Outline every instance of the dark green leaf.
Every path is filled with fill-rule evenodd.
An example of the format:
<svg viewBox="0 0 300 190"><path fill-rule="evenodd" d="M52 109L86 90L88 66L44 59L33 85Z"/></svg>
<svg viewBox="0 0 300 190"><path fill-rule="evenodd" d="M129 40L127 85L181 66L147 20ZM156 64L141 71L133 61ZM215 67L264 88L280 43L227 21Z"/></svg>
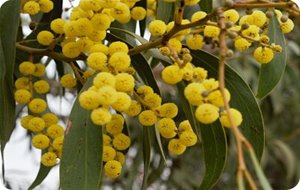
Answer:
<svg viewBox="0 0 300 190"><path fill-rule="evenodd" d="M28 190L32 190L40 184L42 183L45 178L46 178L50 171L52 167L47 167L42 164L40 164L40 167L37 175L35 179L28 189Z"/></svg>
<svg viewBox="0 0 300 190"><path fill-rule="evenodd" d="M6 144L10 137L15 125L15 109L14 92L14 82L13 77L15 61L15 45L17 37L19 22L20 0L10 0L2 5L0 9L0 87L1 85L0 92L0 131L1 151L2 159L3 157L3 152Z"/></svg>
<svg viewBox="0 0 300 190"><path fill-rule="evenodd" d="M237 108L241 112L243 116L243 122L241 126L241 129L243 133L253 146L253 147L259 160L261 158L264 146L264 142L265 138L263 122L261 113L260 109L252 92L248 85L244 81L230 66L226 66L225 75L225 82L226 88L230 91L231 95L231 99L230 104L233 108ZM204 68L208 71L209 77L218 78L218 58L206 52L202 51L192 51L193 60L193 64Z"/></svg>
<svg viewBox="0 0 300 190"><path fill-rule="evenodd" d="M161 0L160 0L156 3L158 4L157 7L157 14L156 19L164 21L166 24L170 22L173 18L174 13L175 3L171 3L165 2Z"/></svg>
<svg viewBox="0 0 300 190"><path fill-rule="evenodd" d="M285 38L281 30L280 25L278 21L276 16L273 16L270 20L268 28L268 35L270 38L270 43L274 43L279 45L283 48L281 53L277 53L275 54L273 59L270 63L262 65L261 66L259 76L259 81L257 94L256 96L261 99L268 95L275 87L281 79L285 69L287 60L287 56L286 43Z"/></svg>
<svg viewBox="0 0 300 190"><path fill-rule="evenodd" d="M65 139L63 147L63 153L61 161L60 174L60 178L61 188L66 190L71 189L86 190L90 190L99 189L102 169L102 126L97 126L92 123L90 119L90 111L85 110L79 106L79 102L77 98L73 106L70 116L70 122L66 131ZM88 81L83 87L82 91L87 89L92 83L93 77L88 80Z"/></svg>
<svg viewBox="0 0 300 190"><path fill-rule="evenodd" d="M142 190L148 189L147 188L147 181L149 170L151 158L151 148L152 140L150 132L151 134L151 128L146 126L147 127L143 127L143 151L144 169L143 182L142 186Z"/></svg>
<svg viewBox="0 0 300 190"><path fill-rule="evenodd" d="M213 7L213 1L211 0L201 0L199 3L200 8L201 10L206 12L209 13L212 11Z"/></svg>
<svg viewBox="0 0 300 190"><path fill-rule="evenodd" d="M182 82L177 85L178 89L179 97L181 97L181 104L183 108L185 114L187 118L190 122L193 128L196 132L201 134L201 140L204 157L205 167L205 173L200 186L199 189L204 190L211 189L215 184L218 180L223 172L226 163L227 153L227 147L226 136L223 128L218 121L213 124L209 125L204 125L196 121L194 114L194 109L188 102L185 98L183 92L186 85Z"/></svg>

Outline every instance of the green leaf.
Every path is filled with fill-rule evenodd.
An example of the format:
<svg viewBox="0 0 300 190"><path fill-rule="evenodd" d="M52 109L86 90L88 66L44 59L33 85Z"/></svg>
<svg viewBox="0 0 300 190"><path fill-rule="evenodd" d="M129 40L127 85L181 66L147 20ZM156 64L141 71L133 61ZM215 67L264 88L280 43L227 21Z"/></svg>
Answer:
<svg viewBox="0 0 300 190"><path fill-rule="evenodd" d="M4 166L3 153L6 144L10 137L13 130L15 126L15 110L16 108L14 98L14 84L13 75L14 71L16 47L15 46L19 26L20 0L10 0L3 4L0 10L0 87L1 85L0 92L0 130L1 152L2 158ZM2 168L4 173L4 167Z"/></svg>
<svg viewBox="0 0 300 190"><path fill-rule="evenodd" d="M60 172L60 183L62 189L69 189L88 190L99 189L102 170L102 126L97 126L92 123L90 119L90 111L85 110L79 106L79 102L77 98L73 106L70 116L70 121L68 127L66 131L65 139L63 147L63 153L61 161ZM90 87L92 83L93 78L92 76L84 86L82 90L83 91Z"/></svg>
<svg viewBox="0 0 300 190"><path fill-rule="evenodd" d="M143 151L144 169L144 173L143 177L142 190L148 189L147 188L147 182L150 165L151 157L151 146L152 142L151 133L151 127L155 127L153 126L149 127L145 126L143 126Z"/></svg>
<svg viewBox="0 0 300 190"><path fill-rule="evenodd" d="M140 34L142 34L139 36L144 36L146 30L147 20L147 15L143 20L139 21ZM140 6L144 8L146 11L147 9L147 1L138 1L136 4L136 6Z"/></svg>
<svg viewBox="0 0 300 190"><path fill-rule="evenodd" d="M43 181L48 175L52 167L47 167L42 164L40 164L40 167L37 175L35 179L28 189L28 190L32 190L43 182Z"/></svg>
<svg viewBox="0 0 300 190"><path fill-rule="evenodd" d="M213 1L211 0L201 0L199 3L200 8L201 10L206 12L208 13L212 12L213 6Z"/></svg>
<svg viewBox="0 0 300 190"><path fill-rule="evenodd" d="M225 82L226 88L230 91L231 95L230 105L234 108L236 108L242 113L243 117L243 122L240 128L244 135L250 142L255 150L256 154L259 160L262 155L264 146L265 138L263 121L260 109L254 96L250 88L238 74L230 67L226 64L225 71ZM218 65L219 61L218 58L204 51L191 51L193 58L193 65L205 68L208 72L208 76L211 77L218 78Z"/></svg>
<svg viewBox="0 0 300 190"><path fill-rule="evenodd" d="M220 177L223 172L226 163L227 153L227 145L226 136L223 128L218 121L210 125L204 125L196 121L194 114L194 109L188 102L185 98L183 93L186 85L182 82L177 85L178 89L178 94L181 99L181 104L183 108L185 114L187 118L196 132L201 134L201 140L204 157L205 169L205 173L200 186L199 187L200 190L204 190L211 189L216 183Z"/></svg>
<svg viewBox="0 0 300 190"><path fill-rule="evenodd" d="M157 12L156 19L164 21L166 24L170 22L173 18L174 11L175 5L175 3L171 3L165 2L161 0L159 0L157 3Z"/></svg>
<svg viewBox="0 0 300 190"><path fill-rule="evenodd" d="M283 75L286 66L287 60L287 54L286 43L285 38L281 30L280 25L278 21L276 16L274 16L270 19L268 29L268 35L270 39L270 43L274 43L279 45L283 48L281 53L277 53L275 54L273 59L270 63L262 65L261 66L259 76L259 81L257 94L256 96L261 99L267 96L275 87L279 82Z"/></svg>

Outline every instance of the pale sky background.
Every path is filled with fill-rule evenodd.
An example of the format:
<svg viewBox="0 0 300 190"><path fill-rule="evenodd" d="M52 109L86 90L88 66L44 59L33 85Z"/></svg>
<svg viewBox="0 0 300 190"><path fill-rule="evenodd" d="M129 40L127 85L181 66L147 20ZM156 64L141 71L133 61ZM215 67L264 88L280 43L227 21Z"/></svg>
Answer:
<svg viewBox="0 0 300 190"><path fill-rule="evenodd" d="M33 148L29 153L29 144L30 139L26 135L26 130L19 125L18 124L13 133L9 142L7 143L4 154L5 164L6 179L11 182L12 189L21 189L19 190L27 189L28 187L34 179L37 173L39 168L40 158L40 151ZM67 94L67 99L61 99L48 96L48 101L52 101L51 102L50 110L54 112L59 113L63 115L67 115L70 111L71 103L73 98L71 94ZM40 186L35 189L39 190L58 190L59 167L57 166L52 169L49 175ZM50 64L47 68L47 73L50 77L54 75L54 64ZM0 180L0 190L7 190L3 185L2 180ZM64 0L64 6L69 8L69 0ZM291 190L300 190L300 182L299 184ZM23 21L25 25L29 23L28 18ZM295 0L295 1L300 8L300 0ZM0 7L3 3L7 0L0 0ZM24 33L29 34L28 26ZM76 5L79 1L77 0L72 4ZM0 158L0 167L3 161Z"/></svg>

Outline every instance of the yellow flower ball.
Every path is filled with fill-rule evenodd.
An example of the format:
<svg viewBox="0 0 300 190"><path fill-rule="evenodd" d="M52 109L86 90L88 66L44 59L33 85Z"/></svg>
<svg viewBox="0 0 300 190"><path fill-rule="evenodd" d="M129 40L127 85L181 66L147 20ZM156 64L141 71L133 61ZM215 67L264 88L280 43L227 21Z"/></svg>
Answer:
<svg viewBox="0 0 300 190"><path fill-rule="evenodd" d="M50 0L40 0L38 1L40 6L40 11L44 13L49 13L53 8L54 7L54 3Z"/></svg>
<svg viewBox="0 0 300 190"><path fill-rule="evenodd" d="M116 93L117 97L116 100L112 105L111 103L112 108L116 110L117 111L122 112L127 110L131 104L131 99L129 95L123 92L118 92Z"/></svg>
<svg viewBox="0 0 300 190"><path fill-rule="evenodd" d="M20 73L26 76L28 75L32 75L35 71L35 64L32 64L34 63L27 61L22 62L19 66L19 69Z"/></svg>
<svg viewBox="0 0 300 190"><path fill-rule="evenodd" d="M90 20L87 18L79 18L79 19L75 21L74 26L75 31L77 36L87 36L91 34L94 30Z"/></svg>
<svg viewBox="0 0 300 190"><path fill-rule="evenodd" d="M157 126L161 136L165 138L173 138L177 134L176 132L177 128L175 123L173 119L169 118L163 118L158 121Z"/></svg>
<svg viewBox="0 0 300 190"><path fill-rule="evenodd" d="M49 139L46 135L42 134L36 134L38 135L33 136L32 140L32 144L35 148L40 149L44 149L48 147L49 147L50 141Z"/></svg>
<svg viewBox="0 0 300 190"><path fill-rule="evenodd" d="M206 99L212 104L218 107L223 107L224 105L224 103L220 90L216 90L211 92L210 92ZM227 104L229 102L231 97L230 93L226 88L225 91L225 95Z"/></svg>
<svg viewBox="0 0 300 190"><path fill-rule="evenodd" d="M78 45L79 50L82 52L89 52L90 47L93 45L94 45L94 41L91 40L87 37L80 37L76 42Z"/></svg>
<svg viewBox="0 0 300 190"><path fill-rule="evenodd" d="M199 34L195 34L193 35L188 35L186 39L187 46L191 49L193 50L197 50L202 48L204 44L203 41L203 36L202 36Z"/></svg>
<svg viewBox="0 0 300 190"><path fill-rule="evenodd" d="M110 105L114 104L117 100L118 96L117 92L113 87L109 86L103 86L102 88L101 86L97 92L100 104L103 105Z"/></svg>
<svg viewBox="0 0 300 190"><path fill-rule="evenodd" d="M101 31L93 30L92 33L88 34L87 37L93 41L98 43L99 42L105 39L106 35L106 31L105 30Z"/></svg>
<svg viewBox="0 0 300 190"><path fill-rule="evenodd" d="M60 80L60 84L65 88L73 88L77 85L77 81L71 73L66 73L68 74L63 75Z"/></svg>
<svg viewBox="0 0 300 190"><path fill-rule="evenodd" d="M18 78L15 82L15 86L17 90L22 89L24 89L29 90L30 88L30 81L28 77L22 77Z"/></svg>
<svg viewBox="0 0 300 190"><path fill-rule="evenodd" d="M194 82L189 84L185 87L184 92L185 98L187 99L189 103L195 106L198 105L200 105L203 101L202 92L203 94L206 90L202 84Z"/></svg>
<svg viewBox="0 0 300 190"><path fill-rule="evenodd" d="M197 136L194 132L190 131L186 131L182 132L179 136L179 142L184 145L188 147L191 146L195 145L197 142Z"/></svg>
<svg viewBox="0 0 300 190"><path fill-rule="evenodd" d="M101 43L97 43L93 45L89 48L89 52L92 53L101 52L105 54L106 55L108 55L109 51L108 47L105 45Z"/></svg>
<svg viewBox="0 0 300 190"><path fill-rule="evenodd" d="M109 146L110 145L112 140L110 136L105 134L103 134L103 146Z"/></svg>
<svg viewBox="0 0 300 190"><path fill-rule="evenodd" d="M147 110L143 111L139 114L138 119L140 123L144 126L150 126L154 125L157 121L157 117L154 111L150 110Z"/></svg>
<svg viewBox="0 0 300 190"><path fill-rule="evenodd" d="M214 38L218 37L220 33L220 28L216 26L212 26L209 25L205 26L204 31L204 36Z"/></svg>
<svg viewBox="0 0 300 190"><path fill-rule="evenodd" d="M163 81L167 83L168 84L175 84L179 82L183 79L183 73L179 67L180 66L175 65L171 65L166 67L165 67L162 72L161 74L162 76Z"/></svg>
<svg viewBox="0 0 300 190"><path fill-rule="evenodd" d="M43 119L39 117L34 117L28 121L28 129L33 132L41 132L45 127L45 123Z"/></svg>
<svg viewBox="0 0 300 190"><path fill-rule="evenodd" d="M103 153L102 160L105 162L109 161L114 159L116 155L116 151L113 147L109 146L103 146Z"/></svg>
<svg viewBox="0 0 300 190"><path fill-rule="evenodd" d="M95 14L91 19L91 23L94 29L97 30L106 30L110 27L111 21L110 17L106 14L100 13L99 14Z"/></svg>
<svg viewBox="0 0 300 190"><path fill-rule="evenodd" d="M178 128L179 132L189 131L193 132L193 130L191 126L189 121L187 120L185 120L181 122L180 123Z"/></svg>
<svg viewBox="0 0 300 190"><path fill-rule="evenodd" d="M231 108L230 107L230 112L235 126L238 127L240 126L243 120L242 115L237 109ZM228 127L228 128L232 127L230 122L229 120L228 113L225 111L221 113L220 121L223 127Z"/></svg>
<svg viewBox="0 0 300 190"><path fill-rule="evenodd" d="M48 46L49 45L53 42L54 38L54 35L50 32L45 30L40 32L39 32L37 36L37 40L39 44L40 43L42 45Z"/></svg>
<svg viewBox="0 0 300 190"><path fill-rule="evenodd" d="M253 10L253 13L247 17L247 23L251 25L256 25L257 27L261 27L267 22L267 18L265 13L264 12L259 10L255 10L254 12Z"/></svg>
<svg viewBox="0 0 300 190"><path fill-rule="evenodd" d="M79 102L81 107L87 110L96 109L100 104L100 100L99 96L97 92L90 90L89 90L82 92L79 96Z"/></svg>
<svg viewBox="0 0 300 190"><path fill-rule="evenodd" d="M272 61L272 60L274 56L273 50L267 47L259 47L255 49L253 53L254 58L260 63L262 64L266 64Z"/></svg>
<svg viewBox="0 0 300 190"><path fill-rule="evenodd" d="M127 69L130 65L131 61L130 57L127 53L123 52L117 52L112 55L111 56L109 60L109 65L115 69L117 71L123 71Z"/></svg>
<svg viewBox="0 0 300 190"><path fill-rule="evenodd" d="M198 106L195 112L195 117L196 115L197 120L204 124L210 124L216 121L219 117L219 108L211 104L205 103Z"/></svg>
<svg viewBox="0 0 300 190"><path fill-rule="evenodd" d="M194 13L191 18L191 22L195 22L201 20L207 16L207 13L203 11L198 11Z"/></svg>
<svg viewBox="0 0 300 190"><path fill-rule="evenodd" d="M251 45L251 44L253 44L244 38L240 37L234 40L234 44L235 48L239 50L239 51L243 51L248 49Z"/></svg>
<svg viewBox="0 0 300 190"><path fill-rule="evenodd" d="M121 152L117 151L116 155L115 160L121 163L122 166L125 162L125 155Z"/></svg>
<svg viewBox="0 0 300 190"><path fill-rule="evenodd" d="M38 2L36 2L33 0L29 1L28 1L24 4L23 11L25 13L29 13L27 14L33 15L37 14L40 10L40 6Z"/></svg>
<svg viewBox="0 0 300 190"><path fill-rule="evenodd" d="M48 127L53 124L56 124L58 122L58 118L55 114L51 113L47 113L43 115L42 118L44 121L46 126Z"/></svg>
<svg viewBox="0 0 300 190"><path fill-rule="evenodd" d="M41 162L44 166L48 167L52 167L52 166L56 165L56 163L57 155L55 153L51 152L46 152L48 153L45 153L42 155Z"/></svg>
<svg viewBox="0 0 300 190"><path fill-rule="evenodd" d="M107 57L104 53L100 52L94 52L96 53L92 53L88 56L87 61L87 65L91 68L97 71L101 71L105 70L105 69L107 65Z"/></svg>
<svg viewBox="0 0 300 190"><path fill-rule="evenodd" d="M143 7L137 6L135 7L131 10L131 18L134 20L142 20L144 19L146 15L146 11Z"/></svg>
<svg viewBox="0 0 300 190"><path fill-rule="evenodd" d="M64 128L62 126L57 124L54 124L52 125L47 128L47 134L49 137L53 139L63 136L64 132Z"/></svg>
<svg viewBox="0 0 300 190"><path fill-rule="evenodd" d="M219 82L214 79L215 78L211 78L209 79L205 79L202 83L204 87L207 91L212 91L218 88L219 86Z"/></svg>
<svg viewBox="0 0 300 190"><path fill-rule="evenodd" d="M150 94L154 93L153 89L149 86L145 85L143 85L139 87L138 86L137 93L143 97L148 94Z"/></svg>
<svg viewBox="0 0 300 190"><path fill-rule="evenodd" d="M117 3L116 3L114 7L111 10L111 16L117 20L119 22L124 24L130 21L131 18L130 11L129 7L126 4L119 2Z"/></svg>
<svg viewBox="0 0 300 190"><path fill-rule="evenodd" d="M153 93L145 95L144 100L145 104L150 108L155 108L161 105L162 99L159 95L155 93Z"/></svg>
<svg viewBox="0 0 300 190"><path fill-rule="evenodd" d="M33 74L32 75L36 77L41 77L45 75L45 65L41 63L37 63L36 65L35 63L35 70Z"/></svg>
<svg viewBox="0 0 300 190"><path fill-rule="evenodd" d="M69 58L75 58L79 56L81 52L80 51L77 43L75 42L69 42L65 44L64 44L62 48L62 51L63 55L64 55Z"/></svg>
<svg viewBox="0 0 300 190"><path fill-rule="evenodd" d="M58 18L56 19L55 19L51 21L50 26L51 30L58 34L63 34L64 32L64 26L66 22L64 19Z"/></svg>
<svg viewBox="0 0 300 190"><path fill-rule="evenodd" d="M250 25L248 28L242 31L242 35L253 39L255 40L259 40L260 38L260 33L259 35L260 28L255 25Z"/></svg>
<svg viewBox="0 0 300 190"><path fill-rule="evenodd" d="M207 71L203 68L199 67L195 67L193 70L193 78L197 81L202 81L206 79L207 77Z"/></svg>
<svg viewBox="0 0 300 190"><path fill-rule="evenodd" d="M178 113L178 108L176 104L172 103L166 103L162 105L158 107L157 107L156 111L157 111L159 117L164 118L162 117L168 118L172 118L176 117L176 116Z"/></svg>
<svg viewBox="0 0 300 190"><path fill-rule="evenodd" d="M133 76L127 73L120 73L115 76L116 80L116 82L115 87L117 91L126 92L132 92L134 88L135 84L135 80L134 80Z"/></svg>
<svg viewBox="0 0 300 190"><path fill-rule="evenodd" d="M124 119L122 115L118 114L113 114L111 120L107 123L105 127L107 132L112 135L116 135L122 133L124 125Z"/></svg>
<svg viewBox="0 0 300 190"><path fill-rule="evenodd" d="M285 22L280 22L280 26L282 31L284 34L289 33L294 29L294 22L290 19L289 19Z"/></svg>
<svg viewBox="0 0 300 190"><path fill-rule="evenodd" d="M31 100L29 103L28 107L31 112L36 113L41 113L45 111L47 107L47 104L45 100L38 98L34 98L36 99Z"/></svg>
<svg viewBox="0 0 300 190"><path fill-rule="evenodd" d="M102 108L96 108L98 109L94 109L91 113L91 118L92 122L96 125L103 125L107 123L111 120L112 116L108 109Z"/></svg>
<svg viewBox="0 0 300 190"><path fill-rule="evenodd" d="M142 108L141 104L135 100L131 100L131 103L128 109L124 111L128 116L133 117L137 116L140 112L141 112Z"/></svg>
<svg viewBox="0 0 300 190"><path fill-rule="evenodd" d="M27 104L31 99L32 95L28 90L22 89L18 89L20 90L17 90L14 94L15 101L21 104Z"/></svg>
<svg viewBox="0 0 300 190"><path fill-rule="evenodd" d="M234 9L228 9L230 10L226 10L224 13L225 21L229 22L230 20L230 22L235 23L239 20L239 13Z"/></svg>
<svg viewBox="0 0 300 190"><path fill-rule="evenodd" d="M171 48L173 50L178 53L180 53L182 48L182 46L181 41L175 38L173 38L169 40L168 43L168 44Z"/></svg>
<svg viewBox="0 0 300 190"><path fill-rule="evenodd" d="M53 140L52 145L52 146L55 150L62 151L63 146L64 138L63 136L59 137L58 137Z"/></svg>
<svg viewBox="0 0 300 190"><path fill-rule="evenodd" d="M115 87L115 85L116 81L115 76L108 72L101 72L99 73L95 76L95 77L93 81L93 85L97 87L98 88L102 87L103 86L108 86Z"/></svg>
<svg viewBox="0 0 300 190"><path fill-rule="evenodd" d="M156 36L160 36L164 34L166 32L167 28L166 24L163 21L159 20L155 20L151 22L150 21L149 28L149 33L150 31L151 35Z"/></svg>
<svg viewBox="0 0 300 190"><path fill-rule="evenodd" d="M113 140L113 144L114 148L118 149L116 150L122 150L120 151L128 149L131 143L131 142L130 138L126 135L122 133L119 133L121 134L116 134L118 135L114 136Z"/></svg>
<svg viewBox="0 0 300 190"><path fill-rule="evenodd" d="M104 166L104 171L106 176L110 178L114 178L113 179L118 177L121 173L122 167L121 163L115 160L111 160L107 162Z"/></svg>
<svg viewBox="0 0 300 190"><path fill-rule="evenodd" d="M186 149L186 146L180 143L179 139L174 139L170 140L168 144L168 148L169 152L176 155L180 155L184 153Z"/></svg>
<svg viewBox="0 0 300 190"><path fill-rule="evenodd" d="M21 118L21 122L20 122L22 127L26 129L30 128L29 127L29 125L28 125L30 120L35 117L31 115L27 115Z"/></svg>
<svg viewBox="0 0 300 190"><path fill-rule="evenodd" d="M47 93L50 89L50 86L48 82L44 80L40 80L36 82L35 82L33 86L36 93L37 92L39 94L43 94Z"/></svg>
<svg viewBox="0 0 300 190"><path fill-rule="evenodd" d="M110 55L112 55L117 52L122 52L127 53L129 52L129 48L128 47L125 43L120 41L116 41L116 42L111 43L108 48L108 51Z"/></svg>

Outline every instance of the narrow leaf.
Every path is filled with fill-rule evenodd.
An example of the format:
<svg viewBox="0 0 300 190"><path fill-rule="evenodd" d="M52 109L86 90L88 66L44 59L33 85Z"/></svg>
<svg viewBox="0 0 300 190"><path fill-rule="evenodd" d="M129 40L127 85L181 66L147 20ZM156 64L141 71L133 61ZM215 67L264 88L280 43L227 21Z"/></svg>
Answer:
<svg viewBox="0 0 300 190"><path fill-rule="evenodd" d="M156 19L164 21L166 23L170 22L173 18L175 3L170 3L160 0L156 3L158 4L157 7L157 12Z"/></svg>
<svg viewBox="0 0 300 190"><path fill-rule="evenodd" d="M70 116L70 121L66 131L65 139L63 147L63 153L61 161L60 174L60 181L62 189L75 189L82 190L99 189L102 169L102 127L93 124L90 119L90 111L85 110L79 106L79 102L77 98L73 106ZM82 91L86 89L91 86L93 78L92 76L88 81L83 87Z"/></svg>
<svg viewBox="0 0 300 190"><path fill-rule="evenodd" d="M143 177L142 190L146 190L147 188L147 182L149 170L151 158L151 148L152 140L151 135L151 131L150 127L144 126L143 129L143 151L144 169L144 173ZM154 127L153 125L152 127Z"/></svg>
<svg viewBox="0 0 300 190"><path fill-rule="evenodd" d="M268 29L268 35L270 39L270 43L274 43L279 45L283 48L281 53L277 53L275 54L273 59L270 63L262 65L261 66L259 76L259 81L257 94L256 96L261 99L267 96L275 87L279 82L283 75L286 66L287 60L287 54L286 43L285 38L281 30L280 25L278 21L276 16L274 16L270 19Z"/></svg>
<svg viewBox="0 0 300 190"><path fill-rule="evenodd" d="M213 6L213 1L211 0L201 0L199 3L200 8L201 10L206 12L208 13L212 12Z"/></svg>
<svg viewBox="0 0 300 190"><path fill-rule="evenodd" d="M261 113L260 109L252 92L248 85L244 81L232 68L226 65L225 70L225 82L226 88L230 91L231 95L230 105L234 108L236 108L242 113L243 117L243 122L240 128L245 136L249 140L253 147L259 160L261 158L263 151L265 138L263 122ZM219 61L218 58L204 51L192 51L193 60L193 64L205 68L208 72L208 76L216 78L218 77L218 65Z"/></svg>
<svg viewBox="0 0 300 190"><path fill-rule="evenodd" d="M0 87L1 85L0 92L0 140L2 160L2 165L3 175L4 177L4 167L3 152L6 144L10 137L13 130L15 126L15 110L16 108L14 98L14 82L13 78L15 62L15 55L16 51L15 45L17 37L19 24L20 2L19 0L10 0L3 4L0 10Z"/></svg>
<svg viewBox="0 0 300 190"><path fill-rule="evenodd" d="M43 182L43 181L48 175L52 167L47 167L42 164L40 164L40 167L37 175L35 179L28 189L28 190L32 190Z"/></svg>

